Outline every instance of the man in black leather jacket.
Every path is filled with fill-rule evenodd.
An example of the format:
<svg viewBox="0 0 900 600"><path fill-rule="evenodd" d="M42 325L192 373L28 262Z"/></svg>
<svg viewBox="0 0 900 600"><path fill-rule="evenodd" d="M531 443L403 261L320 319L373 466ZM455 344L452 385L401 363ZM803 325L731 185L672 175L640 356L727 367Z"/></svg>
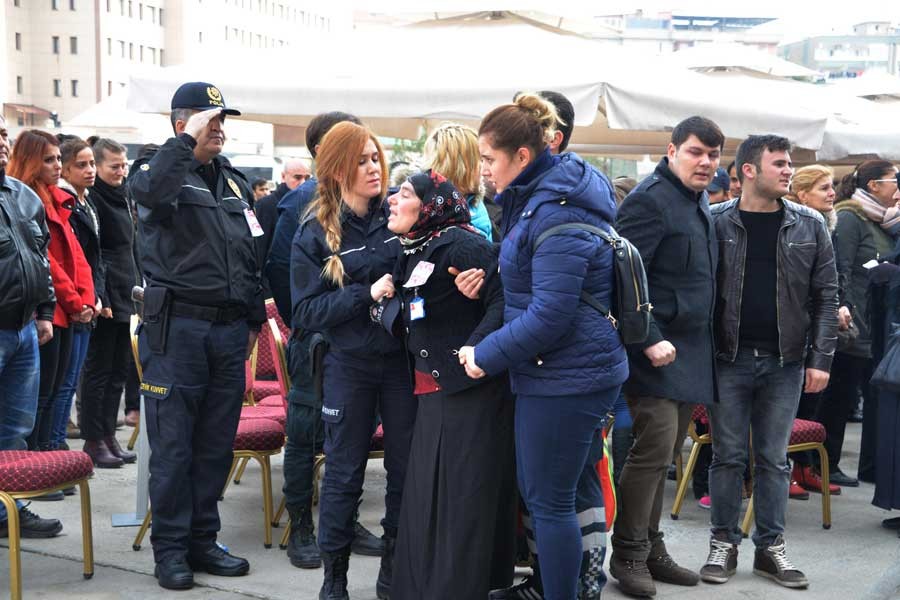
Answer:
<svg viewBox="0 0 900 600"><path fill-rule="evenodd" d="M37 409L39 378L39 345L51 340L55 298L49 269L48 254L49 234L41 201L33 191L21 182L4 174L11 153L5 119L0 114L0 288L2 295L0 306L0 450L25 450L27 446L25 439L32 431ZM42 519L20 505L19 513L21 537L53 537L62 530L62 524L57 519ZM0 506L0 538L7 535L6 511Z"/></svg>
<svg viewBox="0 0 900 600"><path fill-rule="evenodd" d="M836 347L837 317L837 278L831 238L819 213L781 198L788 190L793 172L788 140L775 135L751 136L737 149L737 171L742 183L742 198L715 206L712 210L719 246L715 323L718 381L720 402L709 407L714 455L710 475L712 537L709 556L700 574L706 582L725 583L737 568L737 547L743 536L738 524L741 510L741 482L748 460L748 436L752 434L755 468L753 496L756 519L754 572L792 589L808 587L806 576L787 559L783 536L789 479L786 451L801 392L817 393L827 385L832 358Z"/></svg>

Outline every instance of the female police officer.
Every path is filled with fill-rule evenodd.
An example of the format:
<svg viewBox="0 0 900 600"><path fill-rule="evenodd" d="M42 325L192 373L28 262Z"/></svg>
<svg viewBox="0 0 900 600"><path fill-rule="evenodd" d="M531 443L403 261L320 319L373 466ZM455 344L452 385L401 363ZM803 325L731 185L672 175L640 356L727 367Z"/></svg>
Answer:
<svg viewBox="0 0 900 600"><path fill-rule="evenodd" d="M385 545L377 588L378 598L389 597L392 557L415 410L409 367L403 347L370 317L372 308L384 298L395 294L391 275L401 248L396 236L387 229L388 206L382 201L388 174L381 147L373 133L361 125L345 122L337 124L323 137L317 157L318 189L293 242L291 276L294 322L306 329L322 331L331 347L325 359L322 416L325 426L325 451L327 462L322 488L318 541L326 570L319 600L347 600L347 573L355 512L361 492L376 411L380 411L385 430L385 466L387 470L386 514L383 521Z"/></svg>

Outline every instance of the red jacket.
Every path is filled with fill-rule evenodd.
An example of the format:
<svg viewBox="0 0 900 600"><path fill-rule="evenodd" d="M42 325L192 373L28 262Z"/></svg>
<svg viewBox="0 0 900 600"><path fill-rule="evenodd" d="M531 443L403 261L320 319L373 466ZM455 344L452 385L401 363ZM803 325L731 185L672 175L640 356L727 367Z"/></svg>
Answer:
<svg viewBox="0 0 900 600"><path fill-rule="evenodd" d="M85 258L81 247L69 222L71 211L70 206L75 200L70 194L53 185L49 189L54 205L46 211L47 222L50 233L49 257L51 276L57 300L53 321L54 326L68 327L70 323L69 315L81 312L84 305L95 306L96 299L91 269Z"/></svg>

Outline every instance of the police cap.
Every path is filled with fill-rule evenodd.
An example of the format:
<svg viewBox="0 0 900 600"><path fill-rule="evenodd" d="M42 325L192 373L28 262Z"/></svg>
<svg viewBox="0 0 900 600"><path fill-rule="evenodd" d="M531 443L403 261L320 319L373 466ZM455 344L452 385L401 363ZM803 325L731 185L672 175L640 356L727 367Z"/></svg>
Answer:
<svg viewBox="0 0 900 600"><path fill-rule="evenodd" d="M219 108L223 109L223 114L238 116L242 113L238 110L226 107L223 96L217 87L209 83L203 82L189 82L181 85L172 97L171 109L186 109L205 110Z"/></svg>

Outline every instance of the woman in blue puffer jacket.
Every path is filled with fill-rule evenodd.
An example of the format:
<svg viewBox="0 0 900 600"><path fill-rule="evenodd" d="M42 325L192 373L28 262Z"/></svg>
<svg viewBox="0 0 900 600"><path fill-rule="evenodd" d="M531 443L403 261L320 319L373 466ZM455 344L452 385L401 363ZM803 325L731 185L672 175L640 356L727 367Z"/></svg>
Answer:
<svg viewBox="0 0 900 600"><path fill-rule="evenodd" d="M583 290L609 306L614 289L613 255L611 247L597 236L583 230L566 230L545 239L535 251L535 242L542 233L555 225L577 222L608 229L615 218L614 194L606 177L573 153L552 157L547 146L559 119L553 107L538 96L524 93L514 103L493 109L483 120L478 133L483 172L496 186L502 208L500 266L505 302L504 326L473 347L460 348L460 359L471 377L492 376L509 369L513 391L517 394L515 421L516 453L520 492L532 516L546 600L575 600L582 551L581 532L575 510L575 486L587 460L591 441L629 374L625 349L612 323L579 298Z"/></svg>

